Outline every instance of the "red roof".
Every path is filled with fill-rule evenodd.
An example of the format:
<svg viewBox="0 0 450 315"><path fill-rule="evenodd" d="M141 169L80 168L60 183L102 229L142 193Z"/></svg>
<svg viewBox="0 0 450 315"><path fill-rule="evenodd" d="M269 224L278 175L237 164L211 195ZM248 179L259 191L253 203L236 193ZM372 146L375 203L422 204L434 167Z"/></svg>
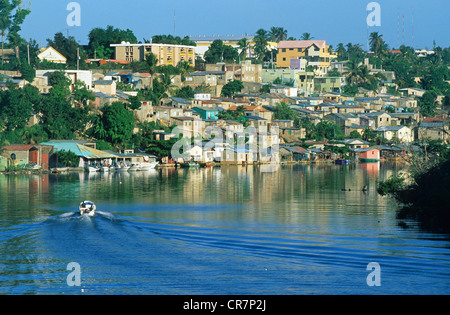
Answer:
<svg viewBox="0 0 450 315"><path fill-rule="evenodd" d="M443 119L442 118L432 117L427 117L423 119L423 122L427 123L432 122L443 122Z"/></svg>
<svg viewBox="0 0 450 315"><path fill-rule="evenodd" d="M9 146L4 146L5 149L9 151L28 151L34 147L33 145L7 145Z"/></svg>

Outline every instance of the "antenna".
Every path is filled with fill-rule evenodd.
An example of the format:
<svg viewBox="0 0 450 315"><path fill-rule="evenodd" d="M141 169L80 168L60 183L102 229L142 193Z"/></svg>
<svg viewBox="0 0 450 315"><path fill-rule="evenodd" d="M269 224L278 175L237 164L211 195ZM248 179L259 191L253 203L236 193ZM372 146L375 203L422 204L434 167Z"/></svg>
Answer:
<svg viewBox="0 0 450 315"><path fill-rule="evenodd" d="M402 34L402 44L405 45L405 16L403 13L403 19Z"/></svg>
<svg viewBox="0 0 450 315"><path fill-rule="evenodd" d="M174 8L174 38L176 35L176 12Z"/></svg>
<svg viewBox="0 0 450 315"><path fill-rule="evenodd" d="M399 35L400 29L400 17L399 10L397 7L397 45L396 45L398 50L399 47L400 45Z"/></svg>
<svg viewBox="0 0 450 315"><path fill-rule="evenodd" d="M412 46L413 50L415 45L414 44L414 2L413 0L412 7Z"/></svg>

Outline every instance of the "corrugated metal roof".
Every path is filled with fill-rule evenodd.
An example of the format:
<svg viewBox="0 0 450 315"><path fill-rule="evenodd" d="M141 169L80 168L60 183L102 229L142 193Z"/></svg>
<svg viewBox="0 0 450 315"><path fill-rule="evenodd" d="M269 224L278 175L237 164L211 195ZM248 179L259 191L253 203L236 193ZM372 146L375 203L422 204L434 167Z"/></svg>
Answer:
<svg viewBox="0 0 450 315"><path fill-rule="evenodd" d="M117 156L111 153L91 148L78 143L72 142L45 142L41 145L50 145L54 147L55 152L63 150L70 151L74 153L78 156L88 159L97 159L114 158Z"/></svg>

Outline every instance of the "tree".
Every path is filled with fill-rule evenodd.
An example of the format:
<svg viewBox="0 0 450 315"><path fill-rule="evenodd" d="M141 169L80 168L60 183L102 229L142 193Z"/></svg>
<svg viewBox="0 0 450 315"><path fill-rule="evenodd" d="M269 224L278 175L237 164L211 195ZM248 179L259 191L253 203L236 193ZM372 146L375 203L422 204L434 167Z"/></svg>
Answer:
<svg viewBox="0 0 450 315"><path fill-rule="evenodd" d="M205 52L204 56L205 62L213 64L220 62L235 62L238 58L239 54L236 48L232 47L233 46L224 45L222 40L215 40L210 46L208 50Z"/></svg>
<svg viewBox="0 0 450 315"><path fill-rule="evenodd" d="M271 41L275 42L279 42L287 39L287 30L286 30L282 27L271 27L271 28L268 35L268 39Z"/></svg>
<svg viewBox="0 0 450 315"><path fill-rule="evenodd" d="M281 102L276 105L273 118L275 119L288 120L294 120L297 116L296 112L286 103L285 102Z"/></svg>
<svg viewBox="0 0 450 315"><path fill-rule="evenodd" d="M45 131L52 139L72 139L76 137L76 133L84 132L88 119L88 109L87 102L82 103L83 97L79 98L80 101L79 106L73 107L71 100L73 96L70 90L71 81L66 77L64 72L60 71L54 71L49 77L49 83L52 87L47 95L43 97L42 101L36 110L42 113L42 123Z"/></svg>
<svg viewBox="0 0 450 315"><path fill-rule="evenodd" d="M302 34L301 39L302 40L311 40L315 37L312 37L310 33L306 32Z"/></svg>
<svg viewBox="0 0 450 315"><path fill-rule="evenodd" d="M248 38L243 38L238 41L238 45L240 50L239 57L241 61L246 59L247 56L247 52L250 47L249 43L247 39Z"/></svg>
<svg viewBox="0 0 450 315"><path fill-rule="evenodd" d="M8 83L8 89L0 92L0 118L3 122L7 132L23 129L28 122L33 112L33 101L36 101L35 95L32 94L36 88L30 86L23 89L15 87L13 83Z"/></svg>
<svg viewBox="0 0 450 315"><path fill-rule="evenodd" d="M115 28L109 24L105 29L101 28L95 28L90 31L88 35L89 40L88 49L89 55L90 53L93 57L96 53L98 58L111 59L113 55L114 51L110 46L112 44L118 44L122 42L128 42L133 44L137 43L137 39L133 32L129 29L123 30Z"/></svg>
<svg viewBox="0 0 450 315"><path fill-rule="evenodd" d="M224 85L222 89L221 95L226 97L230 97L234 95L236 93L241 92L244 87L242 82L238 80L233 80Z"/></svg>
<svg viewBox="0 0 450 315"><path fill-rule="evenodd" d="M175 96L178 97L186 99L193 99L194 97L194 93L193 89L189 86L185 86L178 90L176 92Z"/></svg>
<svg viewBox="0 0 450 315"><path fill-rule="evenodd" d="M267 45L268 35L267 31L263 29L259 29L253 39L255 43L254 47L254 51L256 56L256 61L260 63L262 63L264 60L266 56L267 51Z"/></svg>
<svg viewBox="0 0 450 315"><path fill-rule="evenodd" d="M432 117L435 115L436 107L436 101L437 95L435 91L426 91L422 97L423 98L419 99L419 104L420 112L423 116L428 117Z"/></svg>
<svg viewBox="0 0 450 315"><path fill-rule="evenodd" d="M101 115L96 115L92 117L92 127L89 129L88 134L98 139L106 141L117 147L124 148L131 139L135 123L133 112L127 109L124 103L120 102L114 102L110 105L106 105L101 108Z"/></svg>
<svg viewBox="0 0 450 315"><path fill-rule="evenodd" d="M385 43L383 39L382 38L383 35L382 35L377 32L372 32L370 35L369 39L369 43L371 51L374 52L377 57L381 57L384 53Z"/></svg>
<svg viewBox="0 0 450 315"><path fill-rule="evenodd" d="M3 61L4 38L6 36L10 44L12 44L15 48L19 46L23 40L19 34L22 25L27 15L31 13L31 10L22 6L21 0L0 0L0 28L2 39L2 65L4 60ZM19 57L17 54L17 60Z"/></svg>
<svg viewBox="0 0 450 315"><path fill-rule="evenodd" d="M53 39L47 39L47 44L55 49L67 58L67 65L71 67L75 67L78 63L78 61L84 62L85 58L85 54L84 51L77 42L73 36L66 37L60 32L55 34ZM78 60L78 54L81 57Z"/></svg>

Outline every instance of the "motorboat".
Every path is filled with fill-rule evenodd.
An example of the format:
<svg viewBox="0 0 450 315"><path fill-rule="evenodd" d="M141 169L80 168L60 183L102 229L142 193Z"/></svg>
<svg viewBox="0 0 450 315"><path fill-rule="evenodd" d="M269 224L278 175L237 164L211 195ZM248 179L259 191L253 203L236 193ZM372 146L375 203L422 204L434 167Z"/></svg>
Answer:
<svg viewBox="0 0 450 315"><path fill-rule="evenodd" d="M96 205L91 201L84 201L79 205L80 215L84 215L93 216L95 215Z"/></svg>
<svg viewBox="0 0 450 315"><path fill-rule="evenodd" d="M134 163L130 166L129 171L147 171L153 169L155 169L158 164L158 162L137 162L135 163Z"/></svg>
<svg viewBox="0 0 450 315"><path fill-rule="evenodd" d="M100 169L101 172L105 173L110 171L110 167L106 166L102 166Z"/></svg>
<svg viewBox="0 0 450 315"><path fill-rule="evenodd" d="M99 171L99 168L91 166L86 166L85 169L87 172L91 173Z"/></svg>
<svg viewBox="0 0 450 315"><path fill-rule="evenodd" d="M125 164L126 165L120 166L116 166L115 169L116 172L127 172L129 170L130 166Z"/></svg>

